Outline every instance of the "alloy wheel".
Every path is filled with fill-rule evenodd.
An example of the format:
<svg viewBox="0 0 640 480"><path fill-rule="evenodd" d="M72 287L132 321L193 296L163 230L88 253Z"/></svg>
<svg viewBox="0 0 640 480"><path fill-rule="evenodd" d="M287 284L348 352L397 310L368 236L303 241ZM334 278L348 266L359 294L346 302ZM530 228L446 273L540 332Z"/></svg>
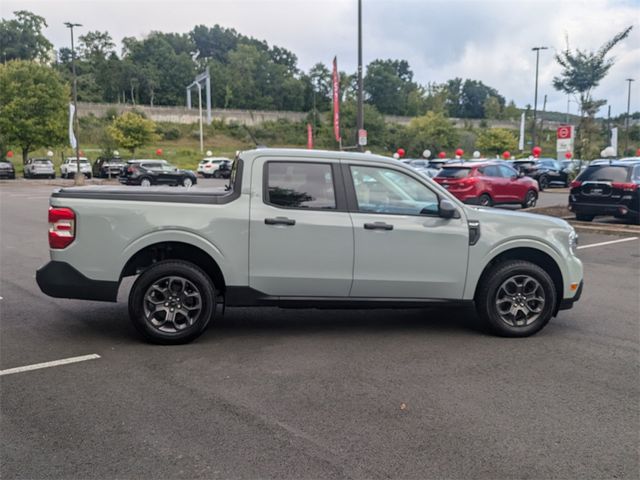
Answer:
<svg viewBox="0 0 640 480"><path fill-rule="evenodd" d="M194 325L198 318L203 308L202 294L195 284L183 277L177 276L169 276L161 278L150 286L144 295L143 306L144 317L149 325L158 330L165 333L178 333Z"/></svg>
<svg viewBox="0 0 640 480"><path fill-rule="evenodd" d="M503 322L512 327L524 327L530 325L539 318L545 306L546 300L545 292L540 282L531 276L527 275L514 275L505 280L500 286L497 291L495 302L498 315Z"/></svg>

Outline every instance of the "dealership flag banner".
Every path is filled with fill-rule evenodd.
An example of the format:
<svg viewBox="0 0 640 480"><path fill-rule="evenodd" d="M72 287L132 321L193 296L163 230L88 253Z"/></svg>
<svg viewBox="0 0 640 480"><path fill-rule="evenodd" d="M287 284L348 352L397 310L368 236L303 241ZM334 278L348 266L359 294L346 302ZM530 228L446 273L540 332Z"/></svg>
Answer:
<svg viewBox="0 0 640 480"><path fill-rule="evenodd" d="M310 123L307 123L307 148L309 149L313 149L313 134L312 127Z"/></svg>
<svg viewBox="0 0 640 480"><path fill-rule="evenodd" d="M337 67L337 57L334 57L333 62L333 74L332 78L333 92L333 121L334 133L336 141L341 142L340 130L339 115L339 75Z"/></svg>
<svg viewBox="0 0 640 480"><path fill-rule="evenodd" d="M69 139L72 150L76 148L77 143L73 128L73 123L74 119L75 109L74 105L70 103L69 106Z"/></svg>
<svg viewBox="0 0 640 480"><path fill-rule="evenodd" d="M519 143L518 147L520 151L524 151L524 141L525 121L525 113L523 112L521 116L520 130Z"/></svg>
<svg viewBox="0 0 640 480"><path fill-rule="evenodd" d="M614 156L617 157L618 155L618 127L615 127L611 129L611 140L610 144L613 149L614 153L613 157ZM623 154L624 156L624 151Z"/></svg>

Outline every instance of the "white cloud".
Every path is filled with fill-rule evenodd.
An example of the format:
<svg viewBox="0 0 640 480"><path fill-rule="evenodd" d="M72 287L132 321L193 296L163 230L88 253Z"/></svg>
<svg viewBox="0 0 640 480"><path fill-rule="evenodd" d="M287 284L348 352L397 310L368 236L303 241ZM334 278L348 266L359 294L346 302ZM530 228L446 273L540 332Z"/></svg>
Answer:
<svg viewBox="0 0 640 480"><path fill-rule="evenodd" d="M630 37L613 50L617 62L595 93L596 97L609 99L613 116L626 111L626 77L639 76L632 92L632 110L640 110L640 3L633 0L363 0L364 48L365 63L377 58L403 58L409 60L418 82L441 81L455 77L478 79L495 88L521 106L533 102L535 59L531 46L545 45L557 50L564 48L567 34L572 47L595 49L631 23L635 27ZM70 19L83 24L85 30L108 30L117 41L126 36L142 36L153 30L187 32L196 24L220 24L292 50L298 57L301 68L307 69L319 60L328 64L337 53L341 69L354 72L356 63L356 0L161 0L107 0L75 1L53 0L2 0L0 13L7 19L13 10L26 9L44 16L49 24L46 34L57 47L68 45L68 32L62 24ZM553 89L551 81L560 71L553 58L553 50L541 52L539 99L548 94L548 109L566 111L566 97Z"/></svg>

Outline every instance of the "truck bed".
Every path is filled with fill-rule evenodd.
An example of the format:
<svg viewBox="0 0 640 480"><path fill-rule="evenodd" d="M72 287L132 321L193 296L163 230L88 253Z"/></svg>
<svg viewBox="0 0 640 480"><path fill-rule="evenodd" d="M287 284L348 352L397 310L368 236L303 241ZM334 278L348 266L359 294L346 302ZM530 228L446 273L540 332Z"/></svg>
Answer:
<svg viewBox="0 0 640 480"><path fill-rule="evenodd" d="M235 198L240 193L223 187L177 187L165 186L145 187L131 186L127 187L117 186L88 186L84 187L65 187L54 190L52 194L53 198L72 198L95 199L154 202L187 203L221 204L227 203Z"/></svg>

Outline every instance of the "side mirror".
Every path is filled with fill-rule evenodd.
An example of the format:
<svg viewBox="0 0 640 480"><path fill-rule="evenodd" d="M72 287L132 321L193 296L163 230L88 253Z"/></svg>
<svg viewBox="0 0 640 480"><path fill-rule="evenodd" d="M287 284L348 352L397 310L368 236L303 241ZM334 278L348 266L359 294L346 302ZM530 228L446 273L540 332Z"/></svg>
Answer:
<svg viewBox="0 0 640 480"><path fill-rule="evenodd" d="M460 214L456 207L449 199L442 198L439 203L438 213L440 217L448 219L453 218L460 218Z"/></svg>

